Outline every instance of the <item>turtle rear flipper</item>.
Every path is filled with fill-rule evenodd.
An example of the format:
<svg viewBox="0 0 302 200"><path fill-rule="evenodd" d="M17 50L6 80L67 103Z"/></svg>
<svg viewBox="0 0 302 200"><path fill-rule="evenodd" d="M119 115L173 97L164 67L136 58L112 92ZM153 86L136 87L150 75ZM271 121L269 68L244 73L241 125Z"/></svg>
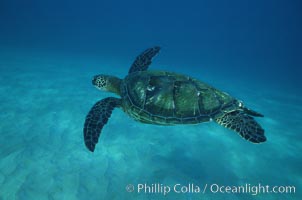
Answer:
<svg viewBox="0 0 302 200"><path fill-rule="evenodd" d="M93 152L97 143L102 129L105 124L106 124L112 113L113 109L121 104L121 100L113 97L108 97L97 102L91 109L86 117L86 118L83 131L84 133L84 138L85 144L88 149Z"/></svg>
<svg viewBox="0 0 302 200"><path fill-rule="evenodd" d="M254 143L258 143L265 142L266 138L264 134L264 130L262 128L254 119L254 118L240 111L236 111L225 114L221 117L216 118L215 121L219 124L236 132L242 137L247 140Z"/></svg>
<svg viewBox="0 0 302 200"><path fill-rule="evenodd" d="M152 58L156 55L157 55L160 50L160 47L156 46L155 47L149 48L147 49L138 56L137 57L132 65L129 70L129 74L139 71L143 71L147 70L152 61Z"/></svg>

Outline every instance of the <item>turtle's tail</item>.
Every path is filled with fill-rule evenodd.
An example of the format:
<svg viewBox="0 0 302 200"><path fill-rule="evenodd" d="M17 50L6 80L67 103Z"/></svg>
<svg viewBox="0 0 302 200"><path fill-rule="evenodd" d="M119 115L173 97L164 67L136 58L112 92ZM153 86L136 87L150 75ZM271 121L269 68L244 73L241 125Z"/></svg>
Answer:
<svg viewBox="0 0 302 200"><path fill-rule="evenodd" d="M264 134L264 130L262 128L254 119L254 118L248 115L249 113L244 112L240 111L235 111L233 112L227 113L215 119L215 121L219 124L236 132L242 137L247 140L254 143L261 143L266 141L266 138ZM254 111L250 111L253 113L254 115Z"/></svg>
<svg viewBox="0 0 302 200"><path fill-rule="evenodd" d="M242 110L243 112L251 116L258 117L263 117L265 116L255 111L249 109L245 107L243 107Z"/></svg>

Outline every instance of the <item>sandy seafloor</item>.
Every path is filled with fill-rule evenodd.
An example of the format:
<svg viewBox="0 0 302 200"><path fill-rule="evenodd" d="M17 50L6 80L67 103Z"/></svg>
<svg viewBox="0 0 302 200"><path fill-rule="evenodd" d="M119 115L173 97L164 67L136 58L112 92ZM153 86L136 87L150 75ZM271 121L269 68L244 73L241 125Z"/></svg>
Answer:
<svg viewBox="0 0 302 200"><path fill-rule="evenodd" d="M142 124L136 122L118 109L114 110L113 115L104 129L94 153L89 152L84 146L82 129L86 114L95 102L112 94L97 91L91 84L91 76L100 73L114 74L120 77L125 77L133 58L126 62L86 57L52 55L27 52L8 53L2 50L0 65L0 101L1 105L0 122L1 137L0 142L0 200L58 199L62 200L85 199L95 200L110 199L243 199L292 199L299 200L302 196L301 190L302 186L301 172L302 164L301 156L302 148L301 141L302 126L301 122L302 102L301 96L293 90L281 91L260 83L255 84L239 79L215 77L213 72L204 77L202 73L193 74L188 67L181 70L164 67L165 70L184 72L201 80L207 79L215 86L243 100L247 106L263 113L265 117L257 120L266 129L267 142L256 146L240 138L237 134L214 123L195 125L165 127ZM274 186L296 186L296 194L212 194L208 189L205 194L199 193L178 194L171 192L165 196L161 193L149 194L133 192L129 194L125 189L128 184L136 185L140 183L154 184L158 183L172 187L178 183L184 185L192 183L202 189L205 184L231 185L260 184ZM151 69L162 69L159 61L151 65Z"/></svg>

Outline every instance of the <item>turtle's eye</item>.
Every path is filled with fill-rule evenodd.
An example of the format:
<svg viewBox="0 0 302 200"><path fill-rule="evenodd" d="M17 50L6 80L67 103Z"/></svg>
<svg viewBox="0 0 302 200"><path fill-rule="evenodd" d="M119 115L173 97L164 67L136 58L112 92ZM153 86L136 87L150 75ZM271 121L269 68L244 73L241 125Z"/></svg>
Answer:
<svg viewBox="0 0 302 200"><path fill-rule="evenodd" d="M93 81L92 79L92 84L94 85L99 89L105 89L107 84L106 85L106 80L104 76L94 76Z"/></svg>

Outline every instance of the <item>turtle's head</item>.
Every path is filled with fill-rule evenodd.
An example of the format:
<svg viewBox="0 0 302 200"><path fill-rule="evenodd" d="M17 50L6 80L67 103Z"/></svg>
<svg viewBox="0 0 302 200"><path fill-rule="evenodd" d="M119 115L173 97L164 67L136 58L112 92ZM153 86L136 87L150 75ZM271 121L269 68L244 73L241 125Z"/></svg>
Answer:
<svg viewBox="0 0 302 200"><path fill-rule="evenodd" d="M101 90L104 91L113 92L119 95L120 95L120 91L121 79L118 78L113 76L107 75L100 74L102 75L97 75L93 77L92 82L92 83L96 88Z"/></svg>
<svg viewBox="0 0 302 200"><path fill-rule="evenodd" d="M108 76L104 75L98 75L94 76L92 80L92 84L97 88L103 91L107 91L108 80Z"/></svg>

